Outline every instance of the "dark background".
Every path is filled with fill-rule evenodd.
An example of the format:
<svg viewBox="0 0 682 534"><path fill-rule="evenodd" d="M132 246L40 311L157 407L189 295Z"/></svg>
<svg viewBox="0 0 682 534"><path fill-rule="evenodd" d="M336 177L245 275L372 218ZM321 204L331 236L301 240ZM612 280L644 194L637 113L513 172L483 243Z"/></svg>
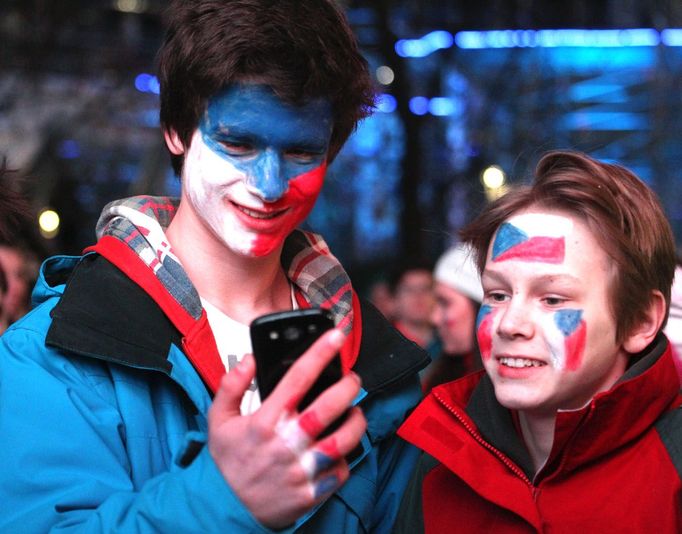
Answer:
<svg viewBox="0 0 682 534"><path fill-rule="evenodd" d="M616 38L618 46L528 46L540 34L484 34L494 48L468 49L455 43L421 57L400 57L395 50L399 39L419 39L437 29L456 37L461 31L504 30L650 28L656 35L668 28L682 28L682 4L678 1L433 1L343 1L373 72L381 66L390 66L395 80L377 88L386 95L377 113L362 124L330 169L325 190L308 225L325 235L333 250L360 282L407 256L434 259L455 239L456 232L487 200L479 175L486 166L497 164L514 184L524 180L543 151L556 148L574 148L630 167L659 193L679 241L682 237L682 145L679 132L682 121L682 47L664 43L653 46L634 46L627 35ZM50 252L76 253L94 241L94 227L101 208L107 201L134 194L179 194L179 184L171 172L158 127L157 102L153 78L156 51L161 39L161 13L166 2L157 0L0 0L0 152L19 173L8 186L22 188L38 211L47 206L61 214L60 232L46 243Z"/></svg>

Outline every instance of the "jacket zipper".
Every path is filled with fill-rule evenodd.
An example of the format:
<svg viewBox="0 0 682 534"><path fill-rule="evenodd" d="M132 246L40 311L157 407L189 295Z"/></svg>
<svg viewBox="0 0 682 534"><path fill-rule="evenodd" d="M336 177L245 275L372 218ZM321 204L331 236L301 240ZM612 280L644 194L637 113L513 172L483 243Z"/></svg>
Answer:
<svg viewBox="0 0 682 534"><path fill-rule="evenodd" d="M502 453L482 438L465 419L461 416L457 410L446 401L437 396L436 397L440 403L446 407L464 427L480 445L493 453L500 460L515 474L520 478L531 488L533 497L535 499L538 492L536 487L532 483L528 477L512 462Z"/></svg>

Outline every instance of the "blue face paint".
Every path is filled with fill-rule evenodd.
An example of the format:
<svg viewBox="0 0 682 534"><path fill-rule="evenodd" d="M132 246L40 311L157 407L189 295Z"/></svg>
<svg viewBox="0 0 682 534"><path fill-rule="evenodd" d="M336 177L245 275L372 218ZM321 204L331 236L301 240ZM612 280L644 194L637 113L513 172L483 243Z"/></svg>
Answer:
<svg viewBox="0 0 682 534"><path fill-rule="evenodd" d="M289 189L289 181L325 164L333 124L331 106L326 99L313 99L300 106L294 106L283 103L267 86L254 84L236 84L228 87L210 100L199 128L204 143L215 153L232 164L236 169L244 173L247 187L264 201L271 202L279 200Z"/></svg>
<svg viewBox="0 0 682 534"><path fill-rule="evenodd" d="M504 252L527 240L528 236L521 230L509 223L505 222L500 227L494 241L492 253L492 259L494 260Z"/></svg>
<svg viewBox="0 0 682 534"><path fill-rule="evenodd" d="M579 327L582 317L582 310L574 309L563 309L556 312L554 316L555 324L565 337L573 333Z"/></svg>

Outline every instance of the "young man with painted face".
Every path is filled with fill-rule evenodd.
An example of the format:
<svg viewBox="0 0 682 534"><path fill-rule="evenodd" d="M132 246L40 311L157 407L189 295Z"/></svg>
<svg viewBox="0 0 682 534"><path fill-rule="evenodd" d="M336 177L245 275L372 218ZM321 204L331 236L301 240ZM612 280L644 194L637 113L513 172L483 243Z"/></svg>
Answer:
<svg viewBox="0 0 682 534"><path fill-rule="evenodd" d="M670 346L661 331L667 318L675 261L672 231L654 194L628 170L572 152L549 153L538 163L534 184L517 189L492 204L462 232L465 240L475 247L485 297L477 321L477 333L485 371L435 388L400 429L401 435L425 451L402 506L398 524L406 532L460 532L682 532L682 396Z"/></svg>
<svg viewBox="0 0 682 534"><path fill-rule="evenodd" d="M310 211L321 188L326 169L359 119L366 115L374 99L367 68L344 17L331 0L198 0L173 2L169 12L167 37L160 53L161 123L173 164L182 181L182 198L138 197L108 204L97 227L99 242L81 258L55 258L46 262L34 297L43 303L2 337L0 352L0 436L7 449L0 472L0 530L43 532L52 528L113 532L267 532L275 530L310 532L388 532L418 452L394 435L397 427L420 398L417 371L427 363L426 355L395 332L377 311L359 302L345 273L320 236L295 230ZM338 326L319 340L289 371L272 394L260 402L247 325L263 313L312 306L330 308ZM303 410L297 406L317 376L338 350L345 376ZM352 406L342 426L323 438L323 429Z"/></svg>

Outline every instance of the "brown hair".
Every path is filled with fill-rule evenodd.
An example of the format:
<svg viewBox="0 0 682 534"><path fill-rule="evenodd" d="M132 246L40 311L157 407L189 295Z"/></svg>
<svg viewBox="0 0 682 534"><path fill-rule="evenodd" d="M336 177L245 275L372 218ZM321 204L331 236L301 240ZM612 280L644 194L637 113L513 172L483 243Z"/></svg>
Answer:
<svg viewBox="0 0 682 534"><path fill-rule="evenodd" d="M666 299L666 321L675 266L675 248L672 230L655 193L630 171L620 165L604 163L578 152L554 151L546 154L537 164L533 183L513 190L487 206L481 214L461 231L462 238L474 247L479 270L483 272L490 243L498 227L514 213L533 207L564 210L582 219L615 266L609 288L610 306L617 325L617 342L622 341L643 318L650 301L652 290L659 290Z"/></svg>
<svg viewBox="0 0 682 534"><path fill-rule="evenodd" d="M269 86L279 98L290 104L300 104L309 99L321 97L329 100L332 106L334 123L327 161L332 161L360 119L366 117L374 106L375 95L366 61L361 55L354 35L343 13L332 0L174 0L166 14L167 35L159 52L160 118L163 131L175 131L185 147L189 147L192 134L198 125L209 99L229 84L242 81L254 81ZM171 155L174 170L179 176L184 157Z"/></svg>

